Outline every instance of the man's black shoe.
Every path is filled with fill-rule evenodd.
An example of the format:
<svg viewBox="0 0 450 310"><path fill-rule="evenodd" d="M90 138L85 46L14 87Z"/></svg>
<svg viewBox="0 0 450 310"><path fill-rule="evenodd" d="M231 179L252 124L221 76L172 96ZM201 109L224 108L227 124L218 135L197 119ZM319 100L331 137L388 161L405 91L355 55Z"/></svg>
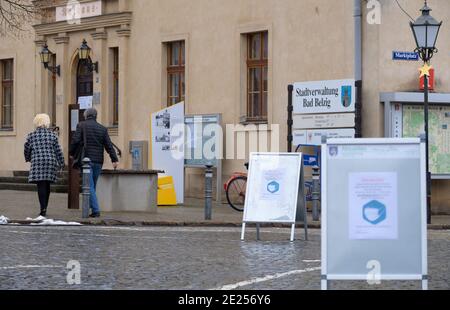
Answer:
<svg viewBox="0 0 450 310"><path fill-rule="evenodd" d="M92 213L92 214L88 216L91 218L99 218L100 217L100 213Z"/></svg>

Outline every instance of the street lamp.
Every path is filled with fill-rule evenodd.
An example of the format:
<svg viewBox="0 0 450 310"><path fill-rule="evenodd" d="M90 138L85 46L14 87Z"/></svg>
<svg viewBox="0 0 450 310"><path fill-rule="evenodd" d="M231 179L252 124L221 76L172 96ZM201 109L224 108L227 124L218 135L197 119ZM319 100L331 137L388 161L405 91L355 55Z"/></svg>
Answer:
<svg viewBox="0 0 450 310"><path fill-rule="evenodd" d="M99 63L97 62L93 63L91 60L90 55L91 49L87 44L86 40L84 38L82 44L79 50L79 58L86 66L90 72L96 71L94 72L98 73L99 69Z"/></svg>
<svg viewBox="0 0 450 310"><path fill-rule="evenodd" d="M428 101L429 93L429 63L434 54L437 53L436 42L442 22L439 22L430 15L431 8L427 6L427 1L425 1L425 5L421 10L422 14L416 21L410 23L412 31L413 32L417 47L415 51L417 52L424 63L424 67L421 69L421 73L424 77L424 112L425 132L426 154L427 191L427 220L430 225L431 221L431 173L429 167L429 105Z"/></svg>
<svg viewBox="0 0 450 310"><path fill-rule="evenodd" d="M54 74L57 74L59 77L60 75L60 70L61 70L59 65L57 66L49 66L51 55L53 55L53 53L48 49L48 45L46 43L43 47L41 52L40 53L41 61L44 66L44 68L50 71Z"/></svg>

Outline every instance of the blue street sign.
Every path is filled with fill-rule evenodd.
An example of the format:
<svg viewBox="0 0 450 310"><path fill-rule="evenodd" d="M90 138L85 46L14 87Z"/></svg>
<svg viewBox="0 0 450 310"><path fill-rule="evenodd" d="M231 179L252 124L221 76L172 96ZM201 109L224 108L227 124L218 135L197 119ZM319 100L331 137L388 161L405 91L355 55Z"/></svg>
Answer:
<svg viewBox="0 0 450 310"><path fill-rule="evenodd" d="M314 166L318 165L318 158L315 156L307 155L303 155L304 165L305 166Z"/></svg>
<svg viewBox="0 0 450 310"><path fill-rule="evenodd" d="M418 61L419 59L419 54L415 52L405 52L393 51L393 60L399 60L414 61Z"/></svg>

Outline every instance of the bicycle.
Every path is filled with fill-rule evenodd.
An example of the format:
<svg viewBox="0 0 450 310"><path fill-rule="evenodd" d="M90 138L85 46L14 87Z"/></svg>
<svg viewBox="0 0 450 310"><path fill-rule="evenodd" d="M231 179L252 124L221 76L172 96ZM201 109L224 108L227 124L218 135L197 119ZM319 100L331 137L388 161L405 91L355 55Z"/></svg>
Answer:
<svg viewBox="0 0 450 310"><path fill-rule="evenodd" d="M231 208L242 213L244 210L246 194L247 181L248 177L247 173L239 172L235 172L230 178L224 185L224 189L226 193L226 196L228 204ZM307 201L312 201L312 197L313 183L310 181L305 181L305 197ZM249 163L245 164L247 171L249 167Z"/></svg>
<svg viewBox="0 0 450 310"><path fill-rule="evenodd" d="M248 176L247 173L235 172L231 177L224 185L224 187L228 204L230 207L237 211L242 212L244 211L245 200L246 194L247 180ZM247 162L245 165L248 171L249 164Z"/></svg>

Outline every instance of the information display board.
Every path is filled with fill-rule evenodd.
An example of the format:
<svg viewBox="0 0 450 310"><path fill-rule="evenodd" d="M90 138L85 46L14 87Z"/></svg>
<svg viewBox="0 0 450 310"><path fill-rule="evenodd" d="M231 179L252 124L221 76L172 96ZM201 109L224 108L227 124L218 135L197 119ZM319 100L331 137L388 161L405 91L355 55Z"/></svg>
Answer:
<svg viewBox="0 0 450 310"><path fill-rule="evenodd" d="M450 175L450 106L431 106L429 109L429 124L430 146L430 152L429 156L430 164L430 171L435 175ZM424 132L424 109L422 106L412 105L402 105L402 127L403 137L417 137Z"/></svg>
<svg viewBox="0 0 450 310"><path fill-rule="evenodd" d="M245 223L287 223L292 224L291 241L293 241L294 235L295 223L302 220L305 224L305 234L307 233L306 206L304 191L303 162L301 153L251 153L250 160L243 221L242 239L244 238L245 228Z"/></svg>
<svg viewBox="0 0 450 310"><path fill-rule="evenodd" d="M427 289L427 247L425 145L418 139L330 139L322 148L322 288L327 289L327 280L373 280L373 276L379 280L422 280L423 288ZM373 266L379 266L379 273L374 275Z"/></svg>
<svg viewBox="0 0 450 310"><path fill-rule="evenodd" d="M380 101L384 106L384 131L385 137L392 138L416 138L425 134L424 117L424 94L420 92L397 92L393 93L380 93ZM439 180L450 180L450 93L440 93L430 92L429 97L429 167L432 174L432 179Z"/></svg>
<svg viewBox="0 0 450 310"><path fill-rule="evenodd" d="M207 165L218 166L222 155L222 139L221 114L215 114L213 115L189 115L185 116L185 165L191 167L204 167Z"/></svg>
<svg viewBox="0 0 450 310"><path fill-rule="evenodd" d="M223 133L221 123L222 118L221 114L209 114L205 115L186 115L184 120L185 124L185 168L204 168L208 165L213 166L216 170L216 201L221 203L222 192L223 188L222 179Z"/></svg>
<svg viewBox="0 0 450 310"><path fill-rule="evenodd" d="M179 140L184 141L183 132L178 137L173 135L175 126L183 128L184 124L184 103L182 102L160 111L156 112L151 115L151 159L152 169L165 171L165 175L173 177L177 201L178 205L184 203L184 148L183 143L177 143Z"/></svg>
<svg viewBox="0 0 450 310"><path fill-rule="evenodd" d="M344 80L335 80L311 81L294 83L289 90L289 98L292 98L292 130L290 130L288 140L290 144L291 133L292 134L294 147L301 145L306 146L320 146L322 137L333 138L354 138L357 133L357 108L356 104L357 98L357 82L353 79L346 79ZM291 107L287 110L291 111Z"/></svg>

